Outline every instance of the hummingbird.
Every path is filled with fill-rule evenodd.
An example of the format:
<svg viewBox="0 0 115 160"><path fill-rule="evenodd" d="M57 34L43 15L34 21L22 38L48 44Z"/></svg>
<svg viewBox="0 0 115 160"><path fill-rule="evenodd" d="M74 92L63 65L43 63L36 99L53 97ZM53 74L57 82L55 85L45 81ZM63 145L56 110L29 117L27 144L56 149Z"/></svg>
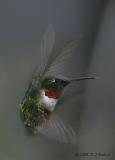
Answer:
<svg viewBox="0 0 115 160"><path fill-rule="evenodd" d="M34 134L45 133L46 136L52 137L50 132L54 132L54 129L57 135L59 140L64 142L75 143L77 139L77 136L74 130L69 125L65 125L60 119L55 116L54 115L55 110L58 105L58 101L61 99L63 91L64 91L65 87L69 85L70 83L79 81L83 80L94 79L96 78L91 76L75 77L68 77L61 75L58 74L58 70L64 65L67 60L71 55L73 50L77 45L76 41L70 43L55 56L52 56L52 52L55 38L55 34L54 29L52 25L49 25L41 41L41 66L38 66L37 72L36 73L31 81L29 86L22 101L20 105L20 113L26 127ZM52 128L52 131L47 132L48 128Z"/></svg>

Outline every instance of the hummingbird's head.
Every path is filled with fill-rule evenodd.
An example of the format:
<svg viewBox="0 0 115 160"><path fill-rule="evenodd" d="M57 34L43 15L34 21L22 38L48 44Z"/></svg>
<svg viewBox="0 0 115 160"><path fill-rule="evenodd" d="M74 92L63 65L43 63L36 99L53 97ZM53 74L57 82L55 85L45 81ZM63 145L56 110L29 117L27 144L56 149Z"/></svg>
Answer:
<svg viewBox="0 0 115 160"><path fill-rule="evenodd" d="M65 86L66 86L71 82L61 79L62 78L51 77L47 77L49 78L45 78L42 82L42 88L48 89L59 90L63 90Z"/></svg>
<svg viewBox="0 0 115 160"><path fill-rule="evenodd" d="M48 96L48 98L59 99L63 90L65 86L69 84L69 81L64 80L60 78L54 77L48 77L44 79L41 84L42 89L45 91L45 96Z"/></svg>
<svg viewBox="0 0 115 160"><path fill-rule="evenodd" d="M44 79L41 83L41 88L45 91L45 95L49 97L49 98L53 98L58 99L60 97L63 90L65 86L66 86L70 83L76 81L86 80L91 79L95 79L95 77L89 77L91 76L84 77L80 77L70 78L62 76L57 76L59 77L50 77L44 78Z"/></svg>

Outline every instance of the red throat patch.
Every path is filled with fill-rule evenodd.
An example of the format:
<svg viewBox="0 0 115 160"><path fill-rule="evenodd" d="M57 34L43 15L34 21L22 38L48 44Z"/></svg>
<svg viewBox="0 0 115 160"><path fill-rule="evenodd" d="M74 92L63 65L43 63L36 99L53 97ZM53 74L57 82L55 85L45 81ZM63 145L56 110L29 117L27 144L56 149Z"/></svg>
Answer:
<svg viewBox="0 0 115 160"><path fill-rule="evenodd" d="M45 91L45 96L48 96L48 98L52 98L57 99L60 97L61 93L61 91L49 90L45 89L47 90L43 90Z"/></svg>

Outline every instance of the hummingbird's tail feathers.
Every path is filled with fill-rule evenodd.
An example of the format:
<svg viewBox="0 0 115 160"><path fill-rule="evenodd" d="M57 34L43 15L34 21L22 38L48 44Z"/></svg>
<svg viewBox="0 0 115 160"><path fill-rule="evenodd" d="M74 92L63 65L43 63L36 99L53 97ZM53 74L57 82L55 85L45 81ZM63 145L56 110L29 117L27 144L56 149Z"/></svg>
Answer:
<svg viewBox="0 0 115 160"><path fill-rule="evenodd" d="M51 117L48 121L47 121L40 133L45 136L45 138L56 141L57 142L63 143L67 143L76 144L77 142L77 136L75 132L69 125L65 125L61 120L61 119L56 116Z"/></svg>

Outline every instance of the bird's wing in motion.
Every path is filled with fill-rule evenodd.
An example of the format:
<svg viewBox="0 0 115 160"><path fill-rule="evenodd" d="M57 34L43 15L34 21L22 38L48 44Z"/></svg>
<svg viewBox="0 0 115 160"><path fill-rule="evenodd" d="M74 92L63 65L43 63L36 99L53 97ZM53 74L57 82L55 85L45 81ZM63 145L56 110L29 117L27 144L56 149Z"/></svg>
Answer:
<svg viewBox="0 0 115 160"><path fill-rule="evenodd" d="M55 55L53 52L52 53L55 39L55 34L54 29L52 25L49 25L41 41L41 64L38 70L40 70L36 73L38 73L38 78L41 82L45 76L57 76L60 70L63 68L64 64L68 62L68 60L71 56L73 51L77 46L78 44L78 40L73 41L65 46L59 53L58 51ZM42 135L46 135L44 136L51 139L54 139L58 141L67 143L71 143L73 144L77 142L77 136L75 132L69 125L65 125L60 119L61 118L57 118L57 116L51 116L51 118L42 125L39 129L42 128L41 131Z"/></svg>
<svg viewBox="0 0 115 160"><path fill-rule="evenodd" d="M53 52L53 48L55 40L55 32L53 26L50 24L47 29L41 41L41 65L37 68L40 68L37 70L39 70L38 74L40 79L41 79L46 76L57 76L60 72L60 71L63 67L65 63L67 63L69 58L71 57L72 53L77 46L78 44L78 40L73 41L67 44L66 45L66 46L55 54Z"/></svg>
<svg viewBox="0 0 115 160"><path fill-rule="evenodd" d="M40 132L42 135L43 136L48 139L57 141L58 142L63 143L67 143L76 144L77 142L77 135L73 129L71 129L73 128L63 122L60 118L53 114L52 116L51 114L51 118L44 123L41 127L41 131Z"/></svg>

